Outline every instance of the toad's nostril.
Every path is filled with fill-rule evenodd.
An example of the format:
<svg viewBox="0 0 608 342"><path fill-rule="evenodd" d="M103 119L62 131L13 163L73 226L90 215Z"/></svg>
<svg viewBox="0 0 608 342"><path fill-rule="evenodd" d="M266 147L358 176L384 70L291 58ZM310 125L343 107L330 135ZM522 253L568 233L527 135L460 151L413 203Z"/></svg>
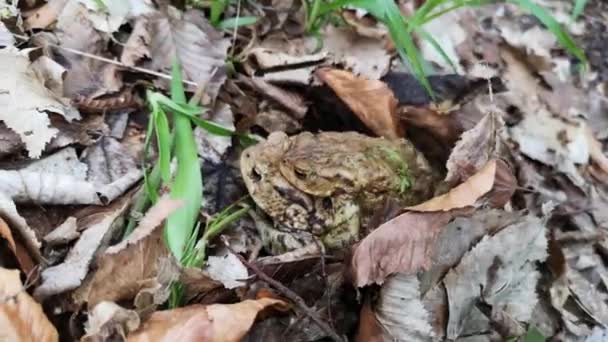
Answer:
<svg viewBox="0 0 608 342"><path fill-rule="evenodd" d="M262 177L260 173L254 168L251 171L251 178L256 182L257 182L261 181Z"/></svg>

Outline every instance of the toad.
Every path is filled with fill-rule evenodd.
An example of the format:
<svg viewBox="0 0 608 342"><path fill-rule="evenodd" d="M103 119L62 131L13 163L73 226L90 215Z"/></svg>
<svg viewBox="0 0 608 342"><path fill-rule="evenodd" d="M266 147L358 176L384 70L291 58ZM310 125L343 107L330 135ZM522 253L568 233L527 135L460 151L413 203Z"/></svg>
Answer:
<svg viewBox="0 0 608 342"><path fill-rule="evenodd" d="M302 247L317 240L330 250L346 247L359 239L360 230L389 197L404 206L416 204L432 196L436 176L426 160L409 141L402 139L398 140L370 137L354 132L326 132L315 134L306 132L290 137L280 131L269 134L267 140L244 150L240 160L241 171L246 186L255 203L275 222L274 226L258 225L264 246L273 254L278 254Z"/></svg>

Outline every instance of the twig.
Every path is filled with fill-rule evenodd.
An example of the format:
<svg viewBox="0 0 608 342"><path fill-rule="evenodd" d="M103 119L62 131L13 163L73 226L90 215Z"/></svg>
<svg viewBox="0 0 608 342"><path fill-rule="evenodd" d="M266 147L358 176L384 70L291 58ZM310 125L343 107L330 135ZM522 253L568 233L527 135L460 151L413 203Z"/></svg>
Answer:
<svg viewBox="0 0 608 342"><path fill-rule="evenodd" d="M67 52L88 58L93 59L107 63L116 65L134 71L152 75L161 78L165 79L170 80L172 79L171 75L144 68L134 66L130 66L118 61L100 56L69 48L65 47L56 44L50 43L46 43L50 46ZM29 37L16 34L13 34L14 37L25 41L29 40ZM183 83L193 86L197 86L199 85L195 82L187 80L183 80Z"/></svg>
<svg viewBox="0 0 608 342"><path fill-rule="evenodd" d="M300 310L309 317L333 340L337 342L344 342L344 339L342 338L310 308L306 305L304 301L301 297L281 283L275 280L266 274L254 264L249 262L243 257L237 253L227 244L227 248L235 255L236 255L243 264L250 269L262 280L266 282L277 290L283 295L293 301Z"/></svg>

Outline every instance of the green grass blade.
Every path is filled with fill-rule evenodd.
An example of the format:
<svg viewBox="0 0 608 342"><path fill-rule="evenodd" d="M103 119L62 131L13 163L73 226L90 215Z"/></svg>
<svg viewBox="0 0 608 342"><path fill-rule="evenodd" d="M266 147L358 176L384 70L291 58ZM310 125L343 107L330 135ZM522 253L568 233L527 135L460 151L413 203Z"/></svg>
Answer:
<svg viewBox="0 0 608 342"><path fill-rule="evenodd" d="M203 189L202 178L191 122L186 115L174 115L175 149L175 155L177 162L177 168L174 183L171 189L171 198L184 200L185 204L168 217L165 228L165 237L168 247L177 259L181 261L184 255L187 243L191 237L197 220L202 202L202 193ZM175 60L173 66L171 88L171 99L177 103L187 103L184 91L179 63Z"/></svg>
<svg viewBox="0 0 608 342"><path fill-rule="evenodd" d="M530 12L542 22L556 37L562 46L581 61L585 68L588 63L583 51L579 48L571 37L561 26L544 8L529 0L510 0L508 1L518 5L524 9Z"/></svg>
<svg viewBox="0 0 608 342"><path fill-rule="evenodd" d="M253 25L258 22L258 18L253 16L246 16L242 17L238 17L230 18L223 20L218 24L218 28L223 29L232 29L244 26L248 26Z"/></svg>
<svg viewBox="0 0 608 342"><path fill-rule="evenodd" d="M572 14L571 15L571 19L572 21L576 21L578 17L582 14L585 8L588 1L589 0L576 0L573 10Z"/></svg>
<svg viewBox="0 0 608 342"><path fill-rule="evenodd" d="M434 49L436 49L443 59L450 65L453 70L454 73L458 72L457 71L457 67L443 49L440 44L436 41L434 37L425 30L423 28L419 28L417 31L421 36L421 37L429 42Z"/></svg>
<svg viewBox="0 0 608 342"><path fill-rule="evenodd" d="M168 184L170 182L171 174L170 168L171 160L171 136L167 117L163 110L159 108L157 112L154 114L156 130L156 134L159 154L159 161L161 176L164 182Z"/></svg>
<svg viewBox="0 0 608 342"><path fill-rule="evenodd" d="M212 0L211 5L210 12L210 16L209 20L213 26L217 26L219 24L221 16L222 16L229 1L227 0Z"/></svg>

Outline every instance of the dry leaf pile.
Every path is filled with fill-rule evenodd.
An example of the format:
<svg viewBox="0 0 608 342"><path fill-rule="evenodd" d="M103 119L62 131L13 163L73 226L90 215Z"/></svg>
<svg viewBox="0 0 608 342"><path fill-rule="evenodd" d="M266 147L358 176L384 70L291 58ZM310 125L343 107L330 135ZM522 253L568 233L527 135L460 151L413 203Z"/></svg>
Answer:
<svg viewBox="0 0 608 342"><path fill-rule="evenodd" d="M608 131L608 76L606 23L608 5L591 1L580 20L570 21L571 1L541 1L587 53L591 68L583 73L544 26L513 5L498 4L454 11L424 26L455 64L454 70L424 38L417 41L423 56L436 71L429 77L435 99L401 65L384 26L354 9L336 11L343 25L326 25L315 38L305 32L305 10L298 1L244 1L226 6L224 17L258 17L256 24L222 30L209 23L210 8L144 0L116 1L52 0L0 4L0 341L272 341L276 340L437 341L520 341L533 329L552 341L608 341L608 158L604 152ZM183 268L165 246L162 229L164 220L184 203L165 196L139 217L135 231L123 240L123 232L137 194L142 190L144 142L149 115L143 96L146 89L167 92L173 57L180 61L187 91L203 90L204 118L240 133L264 136L271 132L356 131L372 136L411 140L443 177L432 199L410 207L387 206L373 217L360 241L338 253L326 254L318 244L274 257L265 253L257 229L267 222L254 210L213 239L203 268ZM240 140L194 129L204 181L201 223L247 194L239 170ZM166 304L177 281L184 296L184 306L170 310ZM423 1L402 1L406 12Z"/></svg>

